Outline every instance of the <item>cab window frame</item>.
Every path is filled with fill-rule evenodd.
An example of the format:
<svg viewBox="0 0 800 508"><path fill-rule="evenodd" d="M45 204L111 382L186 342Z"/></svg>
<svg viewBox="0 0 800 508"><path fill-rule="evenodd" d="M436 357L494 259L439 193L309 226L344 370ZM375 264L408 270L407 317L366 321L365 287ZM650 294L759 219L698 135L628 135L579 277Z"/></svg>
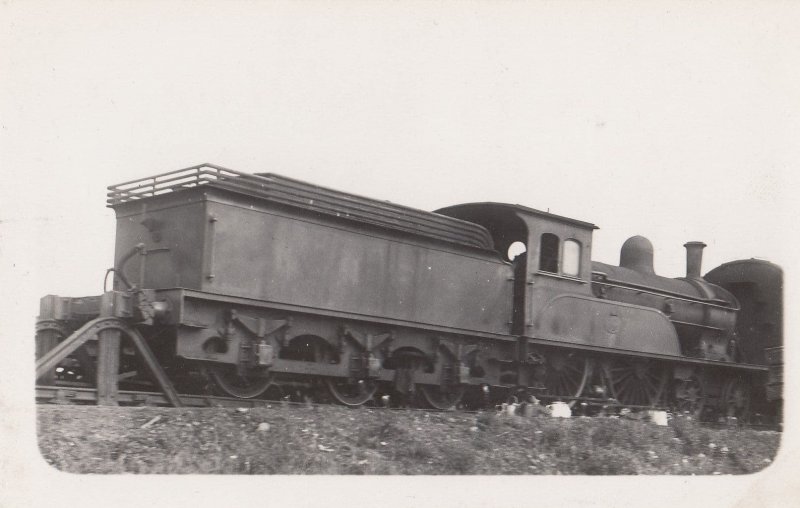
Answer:
<svg viewBox="0 0 800 508"><path fill-rule="evenodd" d="M544 272L558 274L559 270L561 245L561 240L556 234L549 232L545 232L540 235L539 242L539 257L538 270Z"/></svg>
<svg viewBox="0 0 800 508"><path fill-rule="evenodd" d="M582 246L581 242L574 238L569 238L562 241L561 256L561 274L570 277L580 277L581 269Z"/></svg>

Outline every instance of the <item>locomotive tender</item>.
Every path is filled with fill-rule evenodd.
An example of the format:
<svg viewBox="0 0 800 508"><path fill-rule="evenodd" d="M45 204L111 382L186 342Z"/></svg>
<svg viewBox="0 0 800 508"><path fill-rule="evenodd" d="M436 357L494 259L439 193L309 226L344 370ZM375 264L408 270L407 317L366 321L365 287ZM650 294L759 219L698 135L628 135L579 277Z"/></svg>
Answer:
<svg viewBox="0 0 800 508"><path fill-rule="evenodd" d="M116 211L117 229L113 289L99 296L78 298L43 297L37 329L37 377L43 385L58 384L55 368L72 360L87 377L96 378L99 403L117 404L120 386L158 385L173 405L181 404L177 392L201 392L211 386L229 396L241 398L323 390L340 403L357 406L389 391L443 410L488 397L534 394L541 399L654 407L670 406L700 415L709 412L745 418L753 397L762 398L768 370L763 357L764 346L780 347L774 336L762 344L760 335L737 330L738 299L731 292L700 277L703 243L687 242L687 276L679 279L662 278L653 272L653 246L643 237L632 237L622 246L620 267L591 261L593 224L511 204L477 203L447 207L432 213L332 190L272 174L247 174L206 164L109 187L108 205ZM755 271L751 280L734 282L733 290L749 284L775 292ZM512 256L520 244L525 252Z"/></svg>

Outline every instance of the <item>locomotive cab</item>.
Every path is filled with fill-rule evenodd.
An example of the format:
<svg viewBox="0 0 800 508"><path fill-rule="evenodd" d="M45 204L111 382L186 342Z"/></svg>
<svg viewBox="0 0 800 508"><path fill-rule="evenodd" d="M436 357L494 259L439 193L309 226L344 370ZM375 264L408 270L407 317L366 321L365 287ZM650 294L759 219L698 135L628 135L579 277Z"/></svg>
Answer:
<svg viewBox="0 0 800 508"><path fill-rule="evenodd" d="M529 335L535 325L534 319L537 309L543 308L556 294L570 294L591 296L591 235L596 225L517 205L494 203L475 203L455 206L437 210L438 213L482 225L488 230L498 253L514 266L514 311L512 333L519 335Z"/></svg>
<svg viewBox="0 0 800 508"><path fill-rule="evenodd" d="M592 289L592 265L591 256L592 234L597 225L521 206L495 203L476 203L449 207L436 212L482 225L488 230L498 251L502 253L516 242L522 242L526 249L524 253L509 261L514 263L514 287L512 333L550 343L581 345L676 357L682 354L675 328L665 314L654 308L629 302L610 301L596 298Z"/></svg>

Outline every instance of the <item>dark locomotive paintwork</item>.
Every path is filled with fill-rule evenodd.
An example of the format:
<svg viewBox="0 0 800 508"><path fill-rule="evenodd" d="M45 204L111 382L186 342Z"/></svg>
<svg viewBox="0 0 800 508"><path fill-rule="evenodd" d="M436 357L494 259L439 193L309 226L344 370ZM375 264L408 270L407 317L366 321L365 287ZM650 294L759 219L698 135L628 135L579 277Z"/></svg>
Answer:
<svg viewBox="0 0 800 508"><path fill-rule="evenodd" d="M780 267L765 260L755 259L728 262L708 272L703 278L726 289L735 295L741 306L736 325L738 359L745 362L770 366L766 386L757 388L763 392L765 401L773 405L780 404L783 398L783 325L782 321L783 301L783 272ZM763 411L768 412L775 409L768 405Z"/></svg>
<svg viewBox="0 0 800 508"><path fill-rule="evenodd" d="M680 351L674 329L660 312L642 306L635 301L622 305L593 298L590 284L592 271L591 252L591 235L596 226L590 223L567 218L521 206L496 203L476 203L456 206L442 209L436 212L476 222L487 228L500 249L506 248L516 241L524 243L528 250L514 261L519 264L515 282L516 303L515 314L515 332L521 335L550 340L555 342L643 353L680 356ZM553 263L545 259L541 239L544 234L558 239L560 249L565 240L574 240L581 247L576 274L564 274L561 257L557 252Z"/></svg>
<svg viewBox="0 0 800 508"><path fill-rule="evenodd" d="M653 269L653 248L649 241L642 237L631 237L622 247L619 267L593 261L593 283L596 296L616 301L639 304L659 310L667 316L678 334L683 355L726 361L733 360L733 340L736 317L739 305L735 297L723 288L713 285L699 276L700 252L704 245L699 243L687 244L687 277L674 279L657 276Z"/></svg>
<svg viewBox="0 0 800 508"><path fill-rule="evenodd" d="M349 220L325 214L304 214L290 207L280 207L266 200L204 186L158 197L159 203L139 200L118 205L117 261L139 243L143 243L148 253L138 271L140 287L159 289L180 287L292 306L344 313L361 318L385 318L417 325L432 325L451 329L508 334L511 305L511 268L493 252L418 235L401 236L384 228L365 229ZM141 223L148 221L162 225L157 240ZM137 270L131 267L128 278L135 278Z"/></svg>
<svg viewBox="0 0 800 508"><path fill-rule="evenodd" d="M97 315L117 315L146 335L158 358L175 374L200 365L227 393L248 398L273 383L326 383L338 401L356 405L369 399L380 385L408 395L418 385L429 404L444 408L456 403L469 385L527 391L570 400L589 395L589 387L629 405L657 405L668 399L692 403L692 410L701 413L706 405L744 411L740 396L754 384L763 384L764 368L735 361L738 301L730 292L700 277L701 243L688 243L687 278L667 279L652 271L652 244L638 236L623 245L620 267L591 261L593 224L516 205L483 202L453 206L431 213L328 189L271 174L249 175L210 165L201 166L110 187L109 204L118 214L114 291L99 299ZM43 298L44 349L68 323L70 299ZM513 242L524 243L527 251L510 260L506 253ZM774 292L774 286L764 282L763 291Z"/></svg>
<svg viewBox="0 0 800 508"><path fill-rule="evenodd" d="M735 296L741 306L736 323L736 331L741 359L749 363L768 364L764 354L764 349L782 346L783 273L780 267L765 260L750 259L728 262L708 272L704 277L708 281L724 288Z"/></svg>

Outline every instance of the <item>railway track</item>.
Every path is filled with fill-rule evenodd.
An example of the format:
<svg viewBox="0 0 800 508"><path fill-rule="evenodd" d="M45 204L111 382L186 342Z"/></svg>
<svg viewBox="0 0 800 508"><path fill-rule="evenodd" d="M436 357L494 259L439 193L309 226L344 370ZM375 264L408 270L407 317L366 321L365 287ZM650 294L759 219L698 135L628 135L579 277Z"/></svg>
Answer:
<svg viewBox="0 0 800 508"><path fill-rule="evenodd" d="M98 401L97 389L89 387L73 386L44 386L36 385L36 403L67 404L87 404L96 405ZM259 399L244 399L228 397L185 394L178 394L179 399L184 407L246 407L250 408L267 406L282 402ZM173 406L162 392L119 390L117 397L117 404L125 406Z"/></svg>
<svg viewBox="0 0 800 508"><path fill-rule="evenodd" d="M191 407L263 407L278 404L326 406L331 404L317 402L288 400L288 398L278 399L239 398L200 394L177 394L182 406ZM36 399L38 403L73 404L96 404L100 401L96 388L77 383L72 384L68 382L60 385L36 385ZM115 402L124 406L171 406L171 403L163 393L152 391L118 390ZM540 397L545 403L556 399L573 401L584 406L601 407L609 409L627 408L633 410L665 410L666 408L647 406L624 405L609 399L582 397L557 397L544 395ZM365 407L384 409L441 412L453 411L433 408L402 407L373 404ZM469 410L461 408L460 412L481 412L481 409Z"/></svg>
<svg viewBox="0 0 800 508"><path fill-rule="evenodd" d="M332 404L307 401L302 402L287 400L245 399L229 397L191 394L178 394L182 406L194 408L267 408L275 406L296 407L325 407ZM96 405L99 399L96 388L81 386L52 386L36 385L36 404L85 405ZM142 406L170 407L173 406L163 393L149 391L119 390L117 399L118 405L131 407ZM703 422L704 426L721 429L726 428L745 428L755 430L783 432L781 424ZM486 409L463 409L445 411L433 408L400 407L373 405L369 409L392 411L430 412L437 413L455 411L459 413L474 414L486 413ZM659 408L625 406L612 401L592 399L592 405L597 406L601 403L610 414L618 413L624 408L635 412Z"/></svg>

